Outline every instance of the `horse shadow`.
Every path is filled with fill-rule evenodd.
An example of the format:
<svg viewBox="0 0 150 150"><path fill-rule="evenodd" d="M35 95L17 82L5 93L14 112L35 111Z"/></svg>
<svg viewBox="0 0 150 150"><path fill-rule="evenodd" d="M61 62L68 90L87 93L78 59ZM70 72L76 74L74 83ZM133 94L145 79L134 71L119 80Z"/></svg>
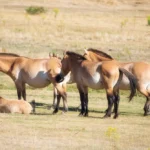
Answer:
<svg viewBox="0 0 150 150"><path fill-rule="evenodd" d="M52 108L52 104L49 104L40 102L36 102L36 109L41 108L46 109L51 111L49 112L40 113L36 112L32 114L34 115L55 115L51 112L55 109ZM121 111L118 113L122 116L143 116L142 112L131 112ZM68 111L73 112L80 112L81 108L80 110L79 106L69 106L68 109ZM92 109L90 110L89 108L89 113L92 113L105 114L105 110L96 110ZM90 116L87 117L90 118L96 118L103 119L103 117L99 117L90 115ZM59 107L59 111L63 111L63 107ZM113 117L113 112L112 115Z"/></svg>
<svg viewBox="0 0 150 150"><path fill-rule="evenodd" d="M53 108L52 104L49 104L40 102L36 102L36 110L39 108L50 110L50 112L48 112L40 113L36 111L35 113L32 113L32 115L53 115L52 111L55 109ZM73 112L80 112L81 108L80 110L79 106L70 106L69 108L68 106L68 111ZM89 110L89 112L96 113L104 113L104 111L100 110L95 110L91 109L93 110ZM59 111L63 111L65 109L63 107L59 107ZM99 117L95 117L89 116L89 118L101 118Z"/></svg>

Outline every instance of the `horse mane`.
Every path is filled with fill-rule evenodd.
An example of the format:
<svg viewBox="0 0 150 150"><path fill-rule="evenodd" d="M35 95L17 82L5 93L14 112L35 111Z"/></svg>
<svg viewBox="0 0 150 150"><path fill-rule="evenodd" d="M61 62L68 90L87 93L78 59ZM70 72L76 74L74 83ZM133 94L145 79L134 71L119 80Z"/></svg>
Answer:
<svg viewBox="0 0 150 150"><path fill-rule="evenodd" d="M113 60L113 58L111 56L104 52L103 51L91 48L90 48L86 50L89 51L90 51L95 53L99 55L110 59Z"/></svg>
<svg viewBox="0 0 150 150"><path fill-rule="evenodd" d="M77 53L69 51L67 51L66 54L72 56L77 59L80 60L85 60L87 59L83 56Z"/></svg>
<svg viewBox="0 0 150 150"><path fill-rule="evenodd" d="M0 56L7 56L10 57L8 56L13 57L21 57L17 54L11 53L0 53Z"/></svg>

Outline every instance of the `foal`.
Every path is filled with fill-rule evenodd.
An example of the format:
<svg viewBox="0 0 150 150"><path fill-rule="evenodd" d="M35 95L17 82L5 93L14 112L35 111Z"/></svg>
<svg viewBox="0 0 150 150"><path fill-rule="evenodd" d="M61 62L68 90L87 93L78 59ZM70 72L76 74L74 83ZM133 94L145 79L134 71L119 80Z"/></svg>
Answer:
<svg viewBox="0 0 150 150"><path fill-rule="evenodd" d="M1 97L0 98L0 112L3 113L15 113L26 114L30 114L30 113L35 111L35 105L33 101L32 104L34 105L32 105L26 101L22 100L18 101L19 100L8 100Z"/></svg>
<svg viewBox="0 0 150 150"><path fill-rule="evenodd" d="M113 103L114 103L115 113L114 118L118 118L118 108L119 104L118 93L119 87L122 77L123 73L126 75L130 82L131 88L130 100L133 97L136 91L135 86L136 88L135 80L134 76L125 70L120 68L115 64L117 63L111 63L113 64L109 65L106 63L101 63L91 62L87 60L81 55L73 52L67 51L64 56L62 60L62 69L64 74L67 74L70 70L72 75L73 80L77 85L78 90L80 95L81 106L81 110L80 115L88 116L88 87L95 89L105 89L107 94L108 104L108 110L105 115L104 117L110 117L111 115L111 111Z"/></svg>
<svg viewBox="0 0 150 150"><path fill-rule="evenodd" d="M87 50L85 50L85 52L84 57L88 60L94 62L102 62L107 60L107 63L110 64L114 62L116 62L120 67L125 69L131 73L136 77L137 81L137 90L145 96L147 100L144 106L144 115L148 115L150 112L150 78L150 64L149 64L145 62L131 62L123 63L115 61L111 56L99 50L94 49L90 48ZM120 85L120 89L124 90L128 90L129 89L128 84L129 86L129 82L128 79L127 81L125 76L123 76L123 79Z"/></svg>

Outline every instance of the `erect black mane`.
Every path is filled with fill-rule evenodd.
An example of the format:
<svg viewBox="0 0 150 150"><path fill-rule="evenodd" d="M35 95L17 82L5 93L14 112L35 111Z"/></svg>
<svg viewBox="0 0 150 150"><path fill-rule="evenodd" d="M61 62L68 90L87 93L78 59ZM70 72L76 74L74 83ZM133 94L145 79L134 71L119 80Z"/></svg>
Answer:
<svg viewBox="0 0 150 150"><path fill-rule="evenodd" d="M79 60L85 60L87 59L83 56L77 53L71 51L67 51L66 54L75 58Z"/></svg>
<svg viewBox="0 0 150 150"><path fill-rule="evenodd" d="M12 53L0 53L0 56L6 56L17 57L21 57L19 55Z"/></svg>
<svg viewBox="0 0 150 150"><path fill-rule="evenodd" d="M91 48L90 48L86 51L90 51L95 53L101 56L111 59L113 59L111 56L104 52L103 51Z"/></svg>

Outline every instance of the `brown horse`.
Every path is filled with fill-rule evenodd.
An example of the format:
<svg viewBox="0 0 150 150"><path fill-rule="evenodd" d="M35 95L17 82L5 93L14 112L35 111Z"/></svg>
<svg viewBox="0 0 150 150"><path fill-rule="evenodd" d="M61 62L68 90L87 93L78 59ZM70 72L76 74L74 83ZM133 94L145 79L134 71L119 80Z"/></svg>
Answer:
<svg viewBox="0 0 150 150"><path fill-rule="evenodd" d="M145 62L129 62L125 63L117 62L116 63L121 67L125 69L134 75L137 79L137 88L139 92L143 94L146 98L147 99L146 102L144 106L144 115L148 115L150 112L150 64L149 64ZM105 53L99 50L94 49L90 48L91 49L85 50L85 52L84 57L90 61L95 62L100 62L104 61L109 60L107 63L111 64L111 63L116 61L112 58L112 57ZM123 75L123 79L120 86L120 89L127 90L128 90L128 87L129 83Z"/></svg>
<svg viewBox="0 0 150 150"><path fill-rule="evenodd" d="M48 86L51 82L58 91L58 96L57 94L58 99L62 96L64 104L64 108L66 112L68 108L67 103L66 90L65 92L61 82L64 80L64 77L62 73L61 74L61 69L62 65L61 64L61 60L56 57L51 57L47 59L33 59L25 57L23 57L13 54L0 53L0 71L10 76L13 80L16 86L17 91L18 99L21 99L22 96L25 101L26 99L26 90L25 85L26 83L31 86L37 88L42 88ZM58 108L55 109L54 113L57 112Z"/></svg>
<svg viewBox="0 0 150 150"><path fill-rule="evenodd" d="M0 98L0 112L3 113L17 113L26 114L30 114L30 113L35 111L35 105L33 106L29 103L27 101L21 100L20 101L16 100L8 100L1 97ZM33 101L32 103L34 103Z"/></svg>
<svg viewBox="0 0 150 150"><path fill-rule="evenodd" d="M72 75L73 80L77 85L78 90L80 95L81 106L81 110L80 115L88 116L88 87L95 89L105 89L107 94L108 104L108 110L105 115L104 117L110 117L111 115L111 109L114 102L115 112L114 118L118 118L118 107L119 103L118 98L118 92L119 84L122 78L123 73L129 78L131 86L131 91L130 98L131 100L136 91L135 88L135 81L136 83L134 76L133 76L125 70L120 68L114 63L113 62L110 66L106 63L101 63L91 62L87 60L81 55L73 52L67 51L64 55L63 59L62 60L62 69L64 74L67 74L70 70Z"/></svg>

